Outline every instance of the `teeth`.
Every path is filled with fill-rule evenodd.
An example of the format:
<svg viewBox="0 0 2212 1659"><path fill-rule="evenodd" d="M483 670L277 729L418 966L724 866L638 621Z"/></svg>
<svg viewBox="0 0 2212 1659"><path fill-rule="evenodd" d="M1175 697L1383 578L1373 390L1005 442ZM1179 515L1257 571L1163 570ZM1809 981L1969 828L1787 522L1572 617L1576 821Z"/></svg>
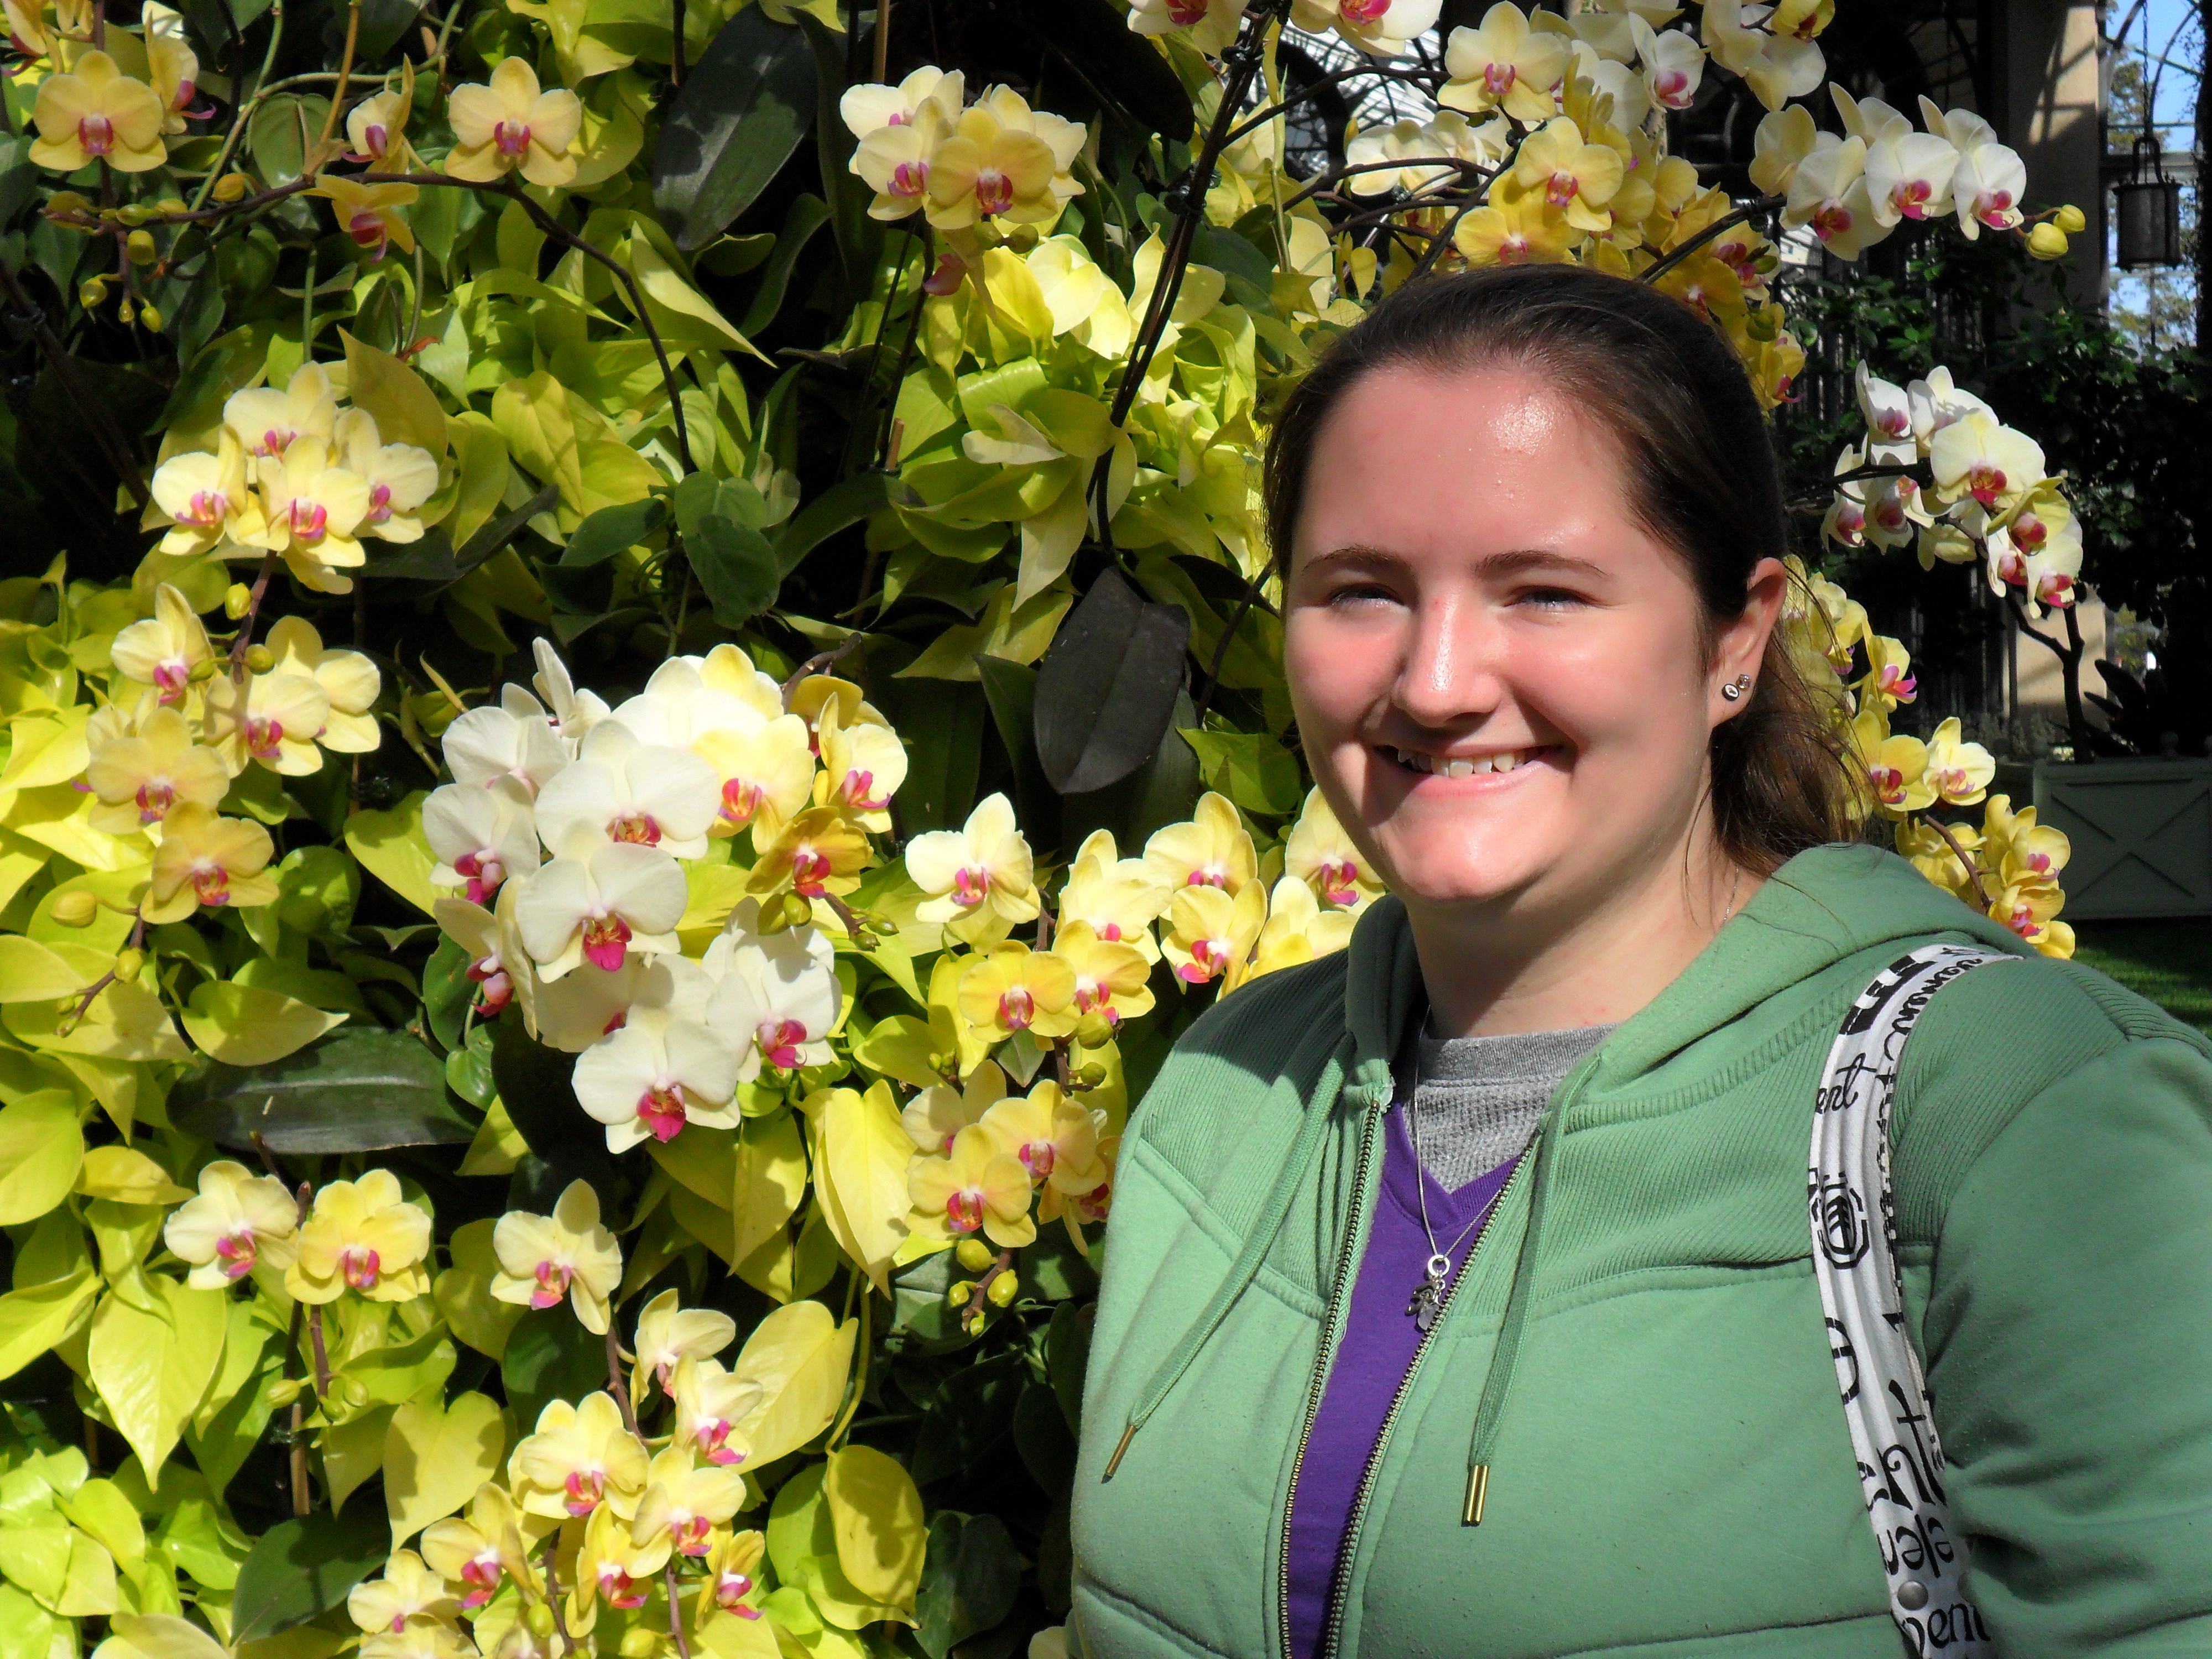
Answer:
<svg viewBox="0 0 2212 1659"><path fill-rule="evenodd" d="M1507 752L1473 758L1443 758L1401 748L1394 750L1399 763L1419 772L1453 778L1461 778L1494 773L1507 773L1532 762L1536 750Z"/></svg>

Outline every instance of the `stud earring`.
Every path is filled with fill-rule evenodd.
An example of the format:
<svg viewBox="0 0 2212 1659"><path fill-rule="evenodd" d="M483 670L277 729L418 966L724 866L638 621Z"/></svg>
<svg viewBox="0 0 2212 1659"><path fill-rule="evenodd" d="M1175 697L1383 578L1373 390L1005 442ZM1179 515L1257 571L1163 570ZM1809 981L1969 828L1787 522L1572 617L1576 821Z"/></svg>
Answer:
<svg viewBox="0 0 2212 1659"><path fill-rule="evenodd" d="M1751 678L1747 675L1739 675L1735 681L1722 687L1722 694L1726 700L1734 702L1742 698L1752 685Z"/></svg>

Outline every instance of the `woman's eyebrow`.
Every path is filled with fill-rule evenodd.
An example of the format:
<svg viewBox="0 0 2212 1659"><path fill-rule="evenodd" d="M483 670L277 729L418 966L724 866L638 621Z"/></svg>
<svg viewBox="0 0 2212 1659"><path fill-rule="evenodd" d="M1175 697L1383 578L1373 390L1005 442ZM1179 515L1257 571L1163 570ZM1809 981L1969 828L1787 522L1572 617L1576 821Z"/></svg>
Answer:
<svg viewBox="0 0 2212 1659"><path fill-rule="evenodd" d="M1531 572L1550 571L1598 577L1607 574L1604 567L1593 561L1551 549L1507 550L1485 556L1475 562L1475 573L1485 579L1502 579ZM1405 556L1381 547L1363 544L1349 544L1310 556L1308 568L1334 566L1388 566L1403 568L1410 562Z"/></svg>

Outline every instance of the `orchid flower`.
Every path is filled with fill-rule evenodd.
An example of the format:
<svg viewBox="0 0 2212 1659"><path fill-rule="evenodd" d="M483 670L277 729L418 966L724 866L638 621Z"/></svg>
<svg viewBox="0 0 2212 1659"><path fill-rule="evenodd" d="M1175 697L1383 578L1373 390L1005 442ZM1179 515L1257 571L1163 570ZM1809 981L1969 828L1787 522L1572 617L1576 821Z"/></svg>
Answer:
<svg viewBox="0 0 2212 1659"><path fill-rule="evenodd" d="M289 1267L295 1255L298 1218L296 1200L275 1176L255 1175L234 1160L218 1159L203 1167L198 1177L198 1194L172 1211L164 1224L163 1237L169 1249L192 1267L185 1282L195 1290L225 1290L262 1264L280 1271Z"/></svg>
<svg viewBox="0 0 2212 1659"><path fill-rule="evenodd" d="M672 857L652 846L607 842L592 848L574 842L532 877L516 901L515 919L521 939L544 980L554 981L586 962L602 972L614 971L632 954L676 953L679 949L673 929L688 905L689 895L682 866Z"/></svg>
<svg viewBox="0 0 2212 1659"><path fill-rule="evenodd" d="M608 1329L609 1300L621 1283L623 1257L612 1234L601 1224L598 1194L586 1182L573 1180L562 1194L550 1218L517 1211L501 1215L495 1228L494 1248L501 1267L489 1288L493 1299L543 1310L568 1298L579 1322L590 1333L604 1335Z"/></svg>

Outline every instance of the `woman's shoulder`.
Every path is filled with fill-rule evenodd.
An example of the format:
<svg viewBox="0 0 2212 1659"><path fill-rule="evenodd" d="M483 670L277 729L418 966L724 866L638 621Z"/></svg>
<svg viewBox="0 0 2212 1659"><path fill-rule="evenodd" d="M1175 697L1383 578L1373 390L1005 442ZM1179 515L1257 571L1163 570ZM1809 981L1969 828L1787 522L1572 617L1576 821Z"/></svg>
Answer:
<svg viewBox="0 0 2212 1659"><path fill-rule="evenodd" d="M1901 1225L1914 1210L1932 1220L1979 1157L2025 1109L2046 1097L2066 1097L2066 1108L2094 1117L2100 1102L2147 1091L2172 1094L2183 1111L2212 1123L2212 1040L2086 964L2026 955L1961 975L1931 1000L1905 1051L1898 1081L1893 1134Z"/></svg>

